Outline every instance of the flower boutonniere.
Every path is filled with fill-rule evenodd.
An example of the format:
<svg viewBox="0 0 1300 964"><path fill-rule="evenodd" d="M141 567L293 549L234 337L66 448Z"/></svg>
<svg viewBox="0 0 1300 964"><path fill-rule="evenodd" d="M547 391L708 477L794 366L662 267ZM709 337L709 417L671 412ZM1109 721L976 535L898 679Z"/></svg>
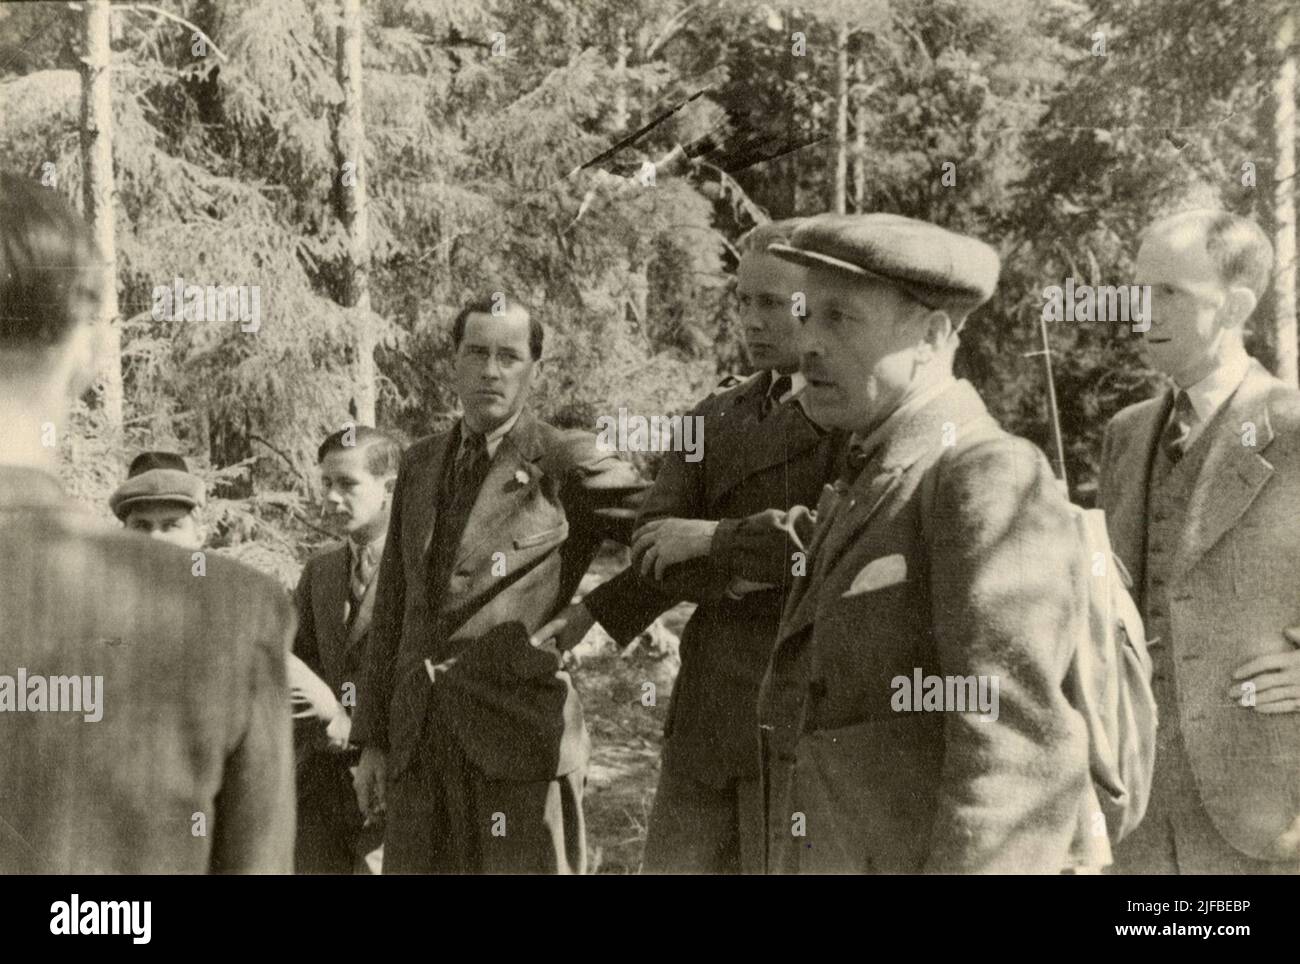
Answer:
<svg viewBox="0 0 1300 964"><path fill-rule="evenodd" d="M531 476L525 469L522 468L515 470L514 477L515 482L520 486L527 486L532 480Z"/></svg>

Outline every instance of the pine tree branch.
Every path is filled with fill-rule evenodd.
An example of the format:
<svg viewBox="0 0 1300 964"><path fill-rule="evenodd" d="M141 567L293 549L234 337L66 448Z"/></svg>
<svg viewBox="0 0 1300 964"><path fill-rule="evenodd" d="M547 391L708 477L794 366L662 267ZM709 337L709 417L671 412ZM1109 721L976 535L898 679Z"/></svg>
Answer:
<svg viewBox="0 0 1300 964"><path fill-rule="evenodd" d="M111 9L153 14L181 24L196 33L213 51L223 61L228 61L228 57L224 54L207 33L191 22L172 13L151 4L113 4Z"/></svg>
<svg viewBox="0 0 1300 964"><path fill-rule="evenodd" d="M248 436L249 440L259 442L281 458L295 475L306 484L308 480L296 467L291 460L284 452L261 437L255 434L249 433Z"/></svg>

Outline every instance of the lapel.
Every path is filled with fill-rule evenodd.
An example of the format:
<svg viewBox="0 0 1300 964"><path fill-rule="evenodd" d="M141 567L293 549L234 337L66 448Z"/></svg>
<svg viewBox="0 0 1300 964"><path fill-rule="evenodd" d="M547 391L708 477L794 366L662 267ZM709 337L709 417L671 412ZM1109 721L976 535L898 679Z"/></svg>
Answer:
<svg viewBox="0 0 1300 964"><path fill-rule="evenodd" d="M847 548L854 542L898 484L907 470L925 455L942 450L946 425L952 423L956 439L977 420L989 417L983 402L969 382L960 379L915 411L900 415L898 422L887 429L887 433L850 490L848 502L820 549L814 564L821 571L828 571Z"/></svg>
<svg viewBox="0 0 1300 964"><path fill-rule="evenodd" d="M376 566L359 607L353 618L347 634L347 646L349 650L355 647L368 630L372 616L378 581L378 563ZM350 591L350 573L344 573L348 583L345 591Z"/></svg>
<svg viewBox="0 0 1300 964"><path fill-rule="evenodd" d="M788 602L781 632L782 639L797 634L814 621L818 599L808 583L813 580L820 584L824 576L864 529L895 489L907 470L925 455L942 447L945 423L952 423L959 439L964 430L980 419L990 418L978 394L967 381L956 381L916 411L897 415L897 423L887 428L882 441L852 485L845 488L843 481L827 487L819 504L816 528L808 553L811 571L796 587Z"/></svg>
<svg viewBox="0 0 1300 964"><path fill-rule="evenodd" d="M1139 598L1145 584L1145 568L1147 513L1150 473L1160 434L1168 418L1173 402L1173 391L1167 391L1162 395L1142 403L1124 437L1115 440L1118 449L1106 471L1109 497L1104 497L1104 507L1108 516L1113 551L1125 564L1133 581L1135 598Z"/></svg>
<svg viewBox="0 0 1300 964"><path fill-rule="evenodd" d="M813 621L815 610L816 594L808 591L817 569L812 564L818 557L818 553L837 511L847 496L848 487L842 480L824 487L816 511L816 525L809 545L805 547L805 566L805 574L794 583L788 595L783 613L781 637L796 634Z"/></svg>
<svg viewBox="0 0 1300 964"><path fill-rule="evenodd" d="M1244 514L1273 473L1273 467L1262 454L1274 437L1266 401L1274 379L1253 359L1245 378L1198 440L1207 444L1187 505L1185 524L1174 561L1174 573L1181 574L1197 562ZM1243 422L1255 426L1255 446L1242 445Z"/></svg>
<svg viewBox="0 0 1300 964"><path fill-rule="evenodd" d="M509 432L503 437L491 461L488 472L480 488L464 529L453 566L454 570L485 545L510 545L501 533L512 525L514 511L532 492L544 472L536 463L544 453L537 421L530 411L525 409Z"/></svg>
<svg viewBox="0 0 1300 964"><path fill-rule="evenodd" d="M328 638L316 640L323 659L326 644L330 653L342 653L344 649L345 623L344 617L349 588L348 559L348 545L344 542L323 556L318 565L315 589L318 598L312 603L318 606L315 622L317 633L325 633Z"/></svg>
<svg viewBox="0 0 1300 964"><path fill-rule="evenodd" d="M714 417L724 421L710 446L718 446L720 454L709 459L710 472L707 479L707 498L713 505L747 479L775 465L787 463L802 453L817 446L826 433L812 424L797 402L776 405L766 418L762 417L764 404L771 382L771 374L769 370L752 379L743 389L726 402L726 406Z"/></svg>
<svg viewBox="0 0 1300 964"><path fill-rule="evenodd" d="M436 522L442 473L448 454L459 438L458 424L443 435L431 437L429 448L423 467L412 470L409 476L410 492L405 498L410 508L409 517L417 528L417 537L419 541L419 559L423 561L425 575L429 575L430 550Z"/></svg>

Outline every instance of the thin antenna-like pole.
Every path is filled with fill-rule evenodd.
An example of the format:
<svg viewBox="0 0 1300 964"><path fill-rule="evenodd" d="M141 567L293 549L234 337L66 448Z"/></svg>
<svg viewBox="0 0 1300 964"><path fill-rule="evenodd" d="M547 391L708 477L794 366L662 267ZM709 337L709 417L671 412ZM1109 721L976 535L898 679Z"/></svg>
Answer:
<svg viewBox="0 0 1300 964"><path fill-rule="evenodd" d="M1051 357L1051 353L1046 320L1040 316L1040 330L1043 347L1042 354L1045 363L1050 418L1058 475L1061 484L1068 489L1068 484L1063 444Z"/></svg>

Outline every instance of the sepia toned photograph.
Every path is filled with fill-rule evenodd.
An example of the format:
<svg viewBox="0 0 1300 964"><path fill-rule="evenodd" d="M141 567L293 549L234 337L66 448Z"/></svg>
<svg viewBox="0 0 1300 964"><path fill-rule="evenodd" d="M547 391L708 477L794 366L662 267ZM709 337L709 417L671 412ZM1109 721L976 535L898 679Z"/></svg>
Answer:
<svg viewBox="0 0 1300 964"><path fill-rule="evenodd" d="M111 877L293 874L276 895L324 875L618 875L1091 876L1042 899L1109 894L1088 919L1101 934L1246 937L1257 919L1244 880L1300 874L1300 439L1296 277L1297 5L1285 0L255 0L0 2L0 883L21 875L59 895L36 930L150 942L149 901L115 901ZM360 881L331 892L346 902L376 887Z"/></svg>

